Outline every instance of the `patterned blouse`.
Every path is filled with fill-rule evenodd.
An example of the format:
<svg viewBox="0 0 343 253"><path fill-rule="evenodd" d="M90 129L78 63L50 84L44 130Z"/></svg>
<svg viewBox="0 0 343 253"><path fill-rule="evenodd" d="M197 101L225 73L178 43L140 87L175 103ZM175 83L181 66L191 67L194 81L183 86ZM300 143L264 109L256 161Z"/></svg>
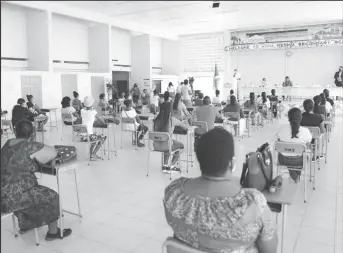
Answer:
<svg viewBox="0 0 343 253"><path fill-rule="evenodd" d="M185 193L184 189L184 185L189 179L182 177L172 182L165 190L164 205L167 222L172 228L174 232L174 237L187 244L197 249L212 253L259 253L255 243L258 238L263 241L267 241L273 238L276 227L272 214L262 193L254 189L241 189L234 197L224 197L190 196Z"/></svg>

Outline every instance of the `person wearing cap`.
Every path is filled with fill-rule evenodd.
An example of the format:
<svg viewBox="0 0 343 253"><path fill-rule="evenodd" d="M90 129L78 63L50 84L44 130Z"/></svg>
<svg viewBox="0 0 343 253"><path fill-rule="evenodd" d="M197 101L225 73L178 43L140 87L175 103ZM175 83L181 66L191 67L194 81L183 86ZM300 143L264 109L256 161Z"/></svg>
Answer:
<svg viewBox="0 0 343 253"><path fill-rule="evenodd" d="M83 104L85 108L81 109L82 124L86 126L90 141L94 142L91 144L90 151L90 158L94 160L99 159L101 158L96 154L106 139L106 136L102 135L98 135L93 133L93 126L95 119L98 119L102 124L106 124L104 120L100 117L97 116L97 111L93 109L94 99L90 96L85 96ZM82 139L83 141L87 141L87 136L83 136Z"/></svg>

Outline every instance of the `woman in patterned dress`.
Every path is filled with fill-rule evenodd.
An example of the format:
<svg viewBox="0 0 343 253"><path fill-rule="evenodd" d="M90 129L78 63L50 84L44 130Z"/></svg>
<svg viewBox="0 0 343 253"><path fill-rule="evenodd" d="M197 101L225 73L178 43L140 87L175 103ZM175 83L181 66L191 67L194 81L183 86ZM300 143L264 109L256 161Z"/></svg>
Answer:
<svg viewBox="0 0 343 253"><path fill-rule="evenodd" d="M227 131L221 128L216 128L204 134L200 139L197 146L196 153L200 166L202 176L195 178L186 178L182 177L172 182L165 190L164 205L167 222L173 229L175 238L186 244L203 251L211 253L277 253L277 229L270 209L263 194L254 188L242 188L232 179L232 171L235 167L234 148L233 136Z"/></svg>
<svg viewBox="0 0 343 253"><path fill-rule="evenodd" d="M57 226L57 222L60 216L59 209L59 197L56 192L44 186L38 184L37 180L34 174L39 170L39 164L45 164L53 160L57 155L55 149L44 145L44 144L33 141L35 132L32 123L26 120L22 120L17 123L16 128L16 138L8 140L1 149L1 212L7 213L12 212L18 219L20 233L24 233L32 229L47 225L49 229L45 239L49 241L56 239L60 239L60 230ZM71 229L63 229L63 237L71 235Z"/></svg>

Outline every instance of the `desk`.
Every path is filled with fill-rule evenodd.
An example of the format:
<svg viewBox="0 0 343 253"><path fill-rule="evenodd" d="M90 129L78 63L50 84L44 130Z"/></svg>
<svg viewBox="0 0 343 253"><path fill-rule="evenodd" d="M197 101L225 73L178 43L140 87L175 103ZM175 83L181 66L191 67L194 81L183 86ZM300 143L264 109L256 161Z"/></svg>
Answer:
<svg viewBox="0 0 343 253"><path fill-rule="evenodd" d="M333 123L329 120L325 120L324 123L325 130L326 132L324 136L325 136L325 141L326 139L325 146L325 155L324 153L325 159L325 163L327 163L327 155L328 143L330 140L330 135L332 124ZM323 146L322 144L322 152L321 152L323 156ZM325 143L322 142L323 145Z"/></svg>
<svg viewBox="0 0 343 253"><path fill-rule="evenodd" d="M275 89L276 93L279 97L283 95L301 99L308 98L312 98L316 95L318 95L326 88L330 91L330 96L335 97L337 96L342 97L343 95L343 88L341 87L329 87L331 88L324 87L315 87L311 86L307 87L276 87L270 86L268 87L242 87L240 88L242 96L243 97L249 97L249 93L252 92L259 95L264 91L268 91L272 89Z"/></svg>
<svg viewBox="0 0 343 253"><path fill-rule="evenodd" d="M108 132L108 140L107 138L108 146L108 150L105 149L106 152L108 152L108 160L110 160L110 153L113 152L115 153L115 156L117 156L116 141L115 135L115 131L117 124L114 123L116 122L108 122L107 124L106 122L106 127L98 127L96 124L93 124L93 128L98 129L96 128L101 128L103 132L103 129L106 128L107 128ZM110 128L113 128L113 134L114 146L114 150L110 150ZM107 119L114 119L113 115L103 115L101 116L104 120Z"/></svg>
<svg viewBox="0 0 343 253"><path fill-rule="evenodd" d="M281 240L281 253L283 253L284 245L284 238L286 222L287 212L287 206L290 206L292 203L296 193L297 192L298 184L292 183L290 183L288 179L283 179L283 185L281 189L277 192L272 194L267 190L265 190L261 193L263 193L268 203L276 204L281 206L282 213L283 217L282 227Z"/></svg>
<svg viewBox="0 0 343 253"><path fill-rule="evenodd" d="M58 129L57 118L57 112L58 108L45 108L45 110L48 110L50 122L49 121L50 128L50 132L52 128L55 127ZM52 120L51 113L54 112L55 118L55 125L52 125ZM43 108L42 110L44 110Z"/></svg>

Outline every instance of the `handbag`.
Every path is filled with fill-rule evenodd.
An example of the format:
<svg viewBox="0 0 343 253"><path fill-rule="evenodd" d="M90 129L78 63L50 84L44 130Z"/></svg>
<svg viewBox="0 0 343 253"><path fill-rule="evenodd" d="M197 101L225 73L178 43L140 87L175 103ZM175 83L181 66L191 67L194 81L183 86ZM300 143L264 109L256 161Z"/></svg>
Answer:
<svg viewBox="0 0 343 253"><path fill-rule="evenodd" d="M246 160L243 166L240 182L243 188L254 188L260 191L262 191L269 188L273 181L273 164L272 155L269 144L265 142L265 144L258 148L256 152L251 152L246 155Z"/></svg>

